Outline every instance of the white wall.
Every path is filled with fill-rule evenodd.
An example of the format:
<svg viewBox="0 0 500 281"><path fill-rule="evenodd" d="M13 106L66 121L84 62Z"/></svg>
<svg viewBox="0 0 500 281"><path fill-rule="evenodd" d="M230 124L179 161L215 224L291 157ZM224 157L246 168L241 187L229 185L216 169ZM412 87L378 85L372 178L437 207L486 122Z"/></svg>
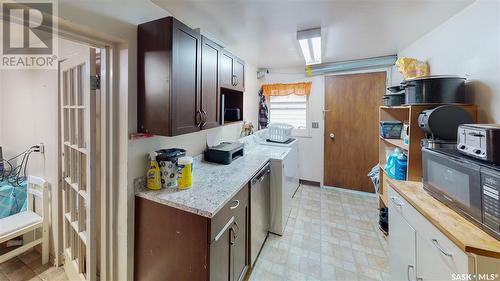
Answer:
<svg viewBox="0 0 500 281"><path fill-rule="evenodd" d="M309 98L309 117L308 124L310 127L312 122L319 122L319 128L310 130L310 135L305 137L297 136L299 144L300 178L311 181L323 183L323 143L324 121L323 117L324 101L324 76L306 77L304 69L273 69L265 78L260 80L261 84L276 83L312 82L311 91L311 95Z"/></svg>
<svg viewBox="0 0 500 281"><path fill-rule="evenodd" d="M462 75L468 78L467 94L472 96L472 101L479 106L479 122L500 122L500 1L477 1L427 34L399 52L398 56L407 56L429 61L432 75ZM394 66L393 73L396 82L400 81L402 77Z"/></svg>
<svg viewBox="0 0 500 281"><path fill-rule="evenodd" d="M32 153L29 159L27 174L43 178L49 182L53 193L58 190L58 148L57 144L58 130L58 103L57 70L0 70L0 137L0 145L3 150L3 158L8 159L21 153L33 145L43 143L45 147L45 154ZM50 230L50 253L54 256L54 233ZM57 213L52 211L51 226L57 217ZM51 211L55 210L56 202L52 201ZM15 164L20 165L22 157Z"/></svg>
<svg viewBox="0 0 500 281"><path fill-rule="evenodd" d="M32 153L29 159L27 174L43 178L49 182L53 195L58 191L59 168L58 163L58 134L59 130L58 119L59 114L58 95L58 70L0 70L0 145L3 149L5 159L8 159L24 151L31 146L42 143L44 144L45 154ZM60 39L59 44L59 57L62 58L86 48ZM51 201L50 238L50 253L55 257L54 239L57 239L52 230L52 223L57 220L57 202L53 196Z"/></svg>

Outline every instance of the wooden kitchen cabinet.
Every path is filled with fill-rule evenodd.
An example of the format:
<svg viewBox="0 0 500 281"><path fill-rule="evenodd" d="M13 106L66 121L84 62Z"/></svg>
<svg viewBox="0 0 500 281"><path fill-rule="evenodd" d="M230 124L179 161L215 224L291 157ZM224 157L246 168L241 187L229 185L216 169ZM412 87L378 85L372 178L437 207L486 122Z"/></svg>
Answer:
<svg viewBox="0 0 500 281"><path fill-rule="evenodd" d="M172 17L167 17L138 25L138 55L137 59L138 81L138 132L164 136L175 136L194 132L219 126L223 124L222 120L221 87L239 93L244 92L245 84L245 63L234 55L226 51L218 45L189 27ZM233 107L236 102L229 95L227 104ZM243 102L238 102L237 107L243 110Z"/></svg>
<svg viewBox="0 0 500 281"><path fill-rule="evenodd" d="M245 202L240 202L241 205L236 209L235 213L235 223L232 229L231 252L231 260L232 280L236 281L243 280L248 268L249 262L249 224L250 222L249 217L250 217L248 200Z"/></svg>
<svg viewBox="0 0 500 281"><path fill-rule="evenodd" d="M249 189L246 185L211 221L210 258L210 280L221 280L238 281L243 279L248 267L248 247L249 231L248 227L249 221Z"/></svg>
<svg viewBox="0 0 500 281"><path fill-rule="evenodd" d="M234 57L233 62L233 69L235 80L235 90L239 91L244 92L245 88L245 63L240 59L236 57Z"/></svg>
<svg viewBox="0 0 500 281"><path fill-rule="evenodd" d="M202 123L201 125L202 129L207 129L216 127L220 125L220 114L221 104L219 82L219 59L221 51L221 47L202 35L202 46L201 50L202 54L201 63L202 61L201 88L201 101Z"/></svg>
<svg viewBox="0 0 500 281"><path fill-rule="evenodd" d="M201 38L200 34L172 17L168 17L138 25L138 128L140 132L151 133L156 135L173 136L194 132L200 130L201 118L200 102L201 62Z"/></svg>
<svg viewBox="0 0 500 281"><path fill-rule="evenodd" d="M220 64L220 87L237 91L244 92L245 88L245 62L235 56L229 52L225 50L221 51Z"/></svg>
<svg viewBox="0 0 500 281"><path fill-rule="evenodd" d="M211 219L181 210L136 196L135 221L134 280L185 280L236 281L243 280L248 269L249 209L249 189L248 185L241 190Z"/></svg>

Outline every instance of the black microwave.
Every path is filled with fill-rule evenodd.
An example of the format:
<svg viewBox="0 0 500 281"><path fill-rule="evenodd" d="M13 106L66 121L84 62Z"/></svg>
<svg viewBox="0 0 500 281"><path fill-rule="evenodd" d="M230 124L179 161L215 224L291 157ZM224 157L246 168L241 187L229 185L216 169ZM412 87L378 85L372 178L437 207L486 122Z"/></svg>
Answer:
<svg viewBox="0 0 500 281"><path fill-rule="evenodd" d="M467 219L480 226L486 231L498 239L500 239L500 167L471 158L459 153L457 149L450 149L440 148L434 149L422 148L423 174L423 182L424 188L434 197L456 211Z"/></svg>

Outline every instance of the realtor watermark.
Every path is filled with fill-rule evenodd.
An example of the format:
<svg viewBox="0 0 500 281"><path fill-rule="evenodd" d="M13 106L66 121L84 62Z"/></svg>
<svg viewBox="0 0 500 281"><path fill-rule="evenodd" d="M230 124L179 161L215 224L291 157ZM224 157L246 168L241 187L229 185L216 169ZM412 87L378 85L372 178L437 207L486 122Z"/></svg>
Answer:
<svg viewBox="0 0 500 281"><path fill-rule="evenodd" d="M1 32L0 69L57 69L57 50L56 29L54 22L54 18L57 10L57 2L51 0L29 1L8 1L0 0Z"/></svg>
<svg viewBox="0 0 500 281"><path fill-rule="evenodd" d="M479 274L472 273L470 274L452 274L451 279L453 281L482 281L480 280L488 281L492 281L499 280L499 276L500 277L498 273L494 273L488 274L487 273Z"/></svg>

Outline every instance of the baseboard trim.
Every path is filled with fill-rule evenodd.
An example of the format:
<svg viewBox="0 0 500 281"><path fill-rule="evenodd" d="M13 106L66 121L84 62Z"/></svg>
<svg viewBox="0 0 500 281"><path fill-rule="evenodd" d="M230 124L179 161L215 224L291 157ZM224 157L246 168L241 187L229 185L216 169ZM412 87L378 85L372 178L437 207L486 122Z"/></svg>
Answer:
<svg viewBox="0 0 500 281"><path fill-rule="evenodd" d="M321 186L320 182L305 180L303 179L301 179L299 180L300 184L310 185L319 187Z"/></svg>
<svg viewBox="0 0 500 281"><path fill-rule="evenodd" d="M353 190L342 188L329 186L323 185L321 188L328 190L332 190L342 192L354 194L366 196L373 197L375 198L378 197L378 193L372 193L360 191Z"/></svg>

